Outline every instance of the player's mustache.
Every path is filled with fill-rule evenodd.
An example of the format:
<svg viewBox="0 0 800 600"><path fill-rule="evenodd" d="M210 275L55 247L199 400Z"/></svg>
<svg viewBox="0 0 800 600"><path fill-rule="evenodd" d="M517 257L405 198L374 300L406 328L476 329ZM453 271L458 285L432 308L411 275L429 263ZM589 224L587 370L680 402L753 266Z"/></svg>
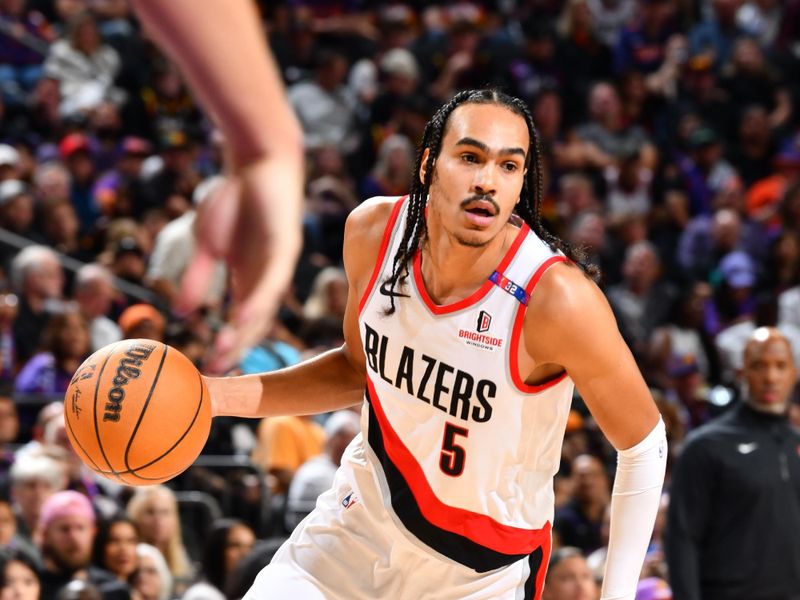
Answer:
<svg viewBox="0 0 800 600"><path fill-rule="evenodd" d="M485 194L477 194L479 195L474 195L462 201L460 206L463 210L471 203L477 201L485 201L491 203L494 209L495 214L499 214L500 208L496 201L489 195Z"/></svg>

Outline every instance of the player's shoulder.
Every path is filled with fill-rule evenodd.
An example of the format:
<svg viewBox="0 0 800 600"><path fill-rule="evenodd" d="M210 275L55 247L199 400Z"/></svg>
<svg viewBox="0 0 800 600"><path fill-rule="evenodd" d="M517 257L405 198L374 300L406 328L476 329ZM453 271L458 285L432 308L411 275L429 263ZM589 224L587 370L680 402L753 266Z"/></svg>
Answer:
<svg viewBox="0 0 800 600"><path fill-rule="evenodd" d="M377 258L387 226L395 210L399 210L400 204L404 197L379 196L370 198L362 203L349 214L345 225L344 248L343 247L345 266L351 276L355 276L359 273L369 271Z"/></svg>
<svg viewBox="0 0 800 600"><path fill-rule="evenodd" d="M366 200L353 210L348 216L345 229L345 244L356 244L361 245L374 243L379 245L391 216L400 201L406 197L388 196L377 196Z"/></svg>
<svg viewBox="0 0 800 600"><path fill-rule="evenodd" d="M608 304L601 290L591 278L577 265L570 261L564 261L553 264L544 271L532 291L530 307L537 317L547 319L561 319L577 316L587 317L587 313L607 311Z"/></svg>

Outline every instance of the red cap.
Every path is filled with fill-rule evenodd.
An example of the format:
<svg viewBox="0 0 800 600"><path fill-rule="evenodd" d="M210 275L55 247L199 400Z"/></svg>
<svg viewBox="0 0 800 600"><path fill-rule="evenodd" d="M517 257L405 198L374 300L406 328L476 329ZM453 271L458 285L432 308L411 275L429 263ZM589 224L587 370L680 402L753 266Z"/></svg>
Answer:
<svg viewBox="0 0 800 600"><path fill-rule="evenodd" d="M67 159L77 152L82 151L91 152L91 144L89 139L86 135L79 133L71 133L62 139L59 145L59 152L62 159Z"/></svg>

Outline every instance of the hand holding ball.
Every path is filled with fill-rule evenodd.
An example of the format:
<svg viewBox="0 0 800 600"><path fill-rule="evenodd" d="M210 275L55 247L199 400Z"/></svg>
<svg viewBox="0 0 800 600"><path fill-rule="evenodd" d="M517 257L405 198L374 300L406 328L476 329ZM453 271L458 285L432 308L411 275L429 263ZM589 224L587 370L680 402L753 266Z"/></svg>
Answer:
<svg viewBox="0 0 800 600"><path fill-rule="evenodd" d="M64 408L68 436L78 455L95 472L112 480L131 485L150 485L167 481L187 469L199 455L209 436L212 415L209 392L201 375L186 357L173 348L154 340L134 339L114 343L95 352L76 371L66 392Z"/></svg>

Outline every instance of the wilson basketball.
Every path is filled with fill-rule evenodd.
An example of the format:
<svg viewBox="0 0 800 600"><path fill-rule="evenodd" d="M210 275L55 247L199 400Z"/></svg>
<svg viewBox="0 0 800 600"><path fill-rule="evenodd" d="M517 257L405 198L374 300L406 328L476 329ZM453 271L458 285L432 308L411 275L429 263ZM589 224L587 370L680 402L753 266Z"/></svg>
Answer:
<svg viewBox="0 0 800 600"><path fill-rule="evenodd" d="M191 362L177 350L160 342L144 339L132 339L110 344L91 355L76 371L66 393L64 406L67 432L73 447L84 462L96 472L112 480L135 486L156 484L171 479L189 467L200 453L208 438L211 422L211 407L208 389L199 373Z"/></svg>

